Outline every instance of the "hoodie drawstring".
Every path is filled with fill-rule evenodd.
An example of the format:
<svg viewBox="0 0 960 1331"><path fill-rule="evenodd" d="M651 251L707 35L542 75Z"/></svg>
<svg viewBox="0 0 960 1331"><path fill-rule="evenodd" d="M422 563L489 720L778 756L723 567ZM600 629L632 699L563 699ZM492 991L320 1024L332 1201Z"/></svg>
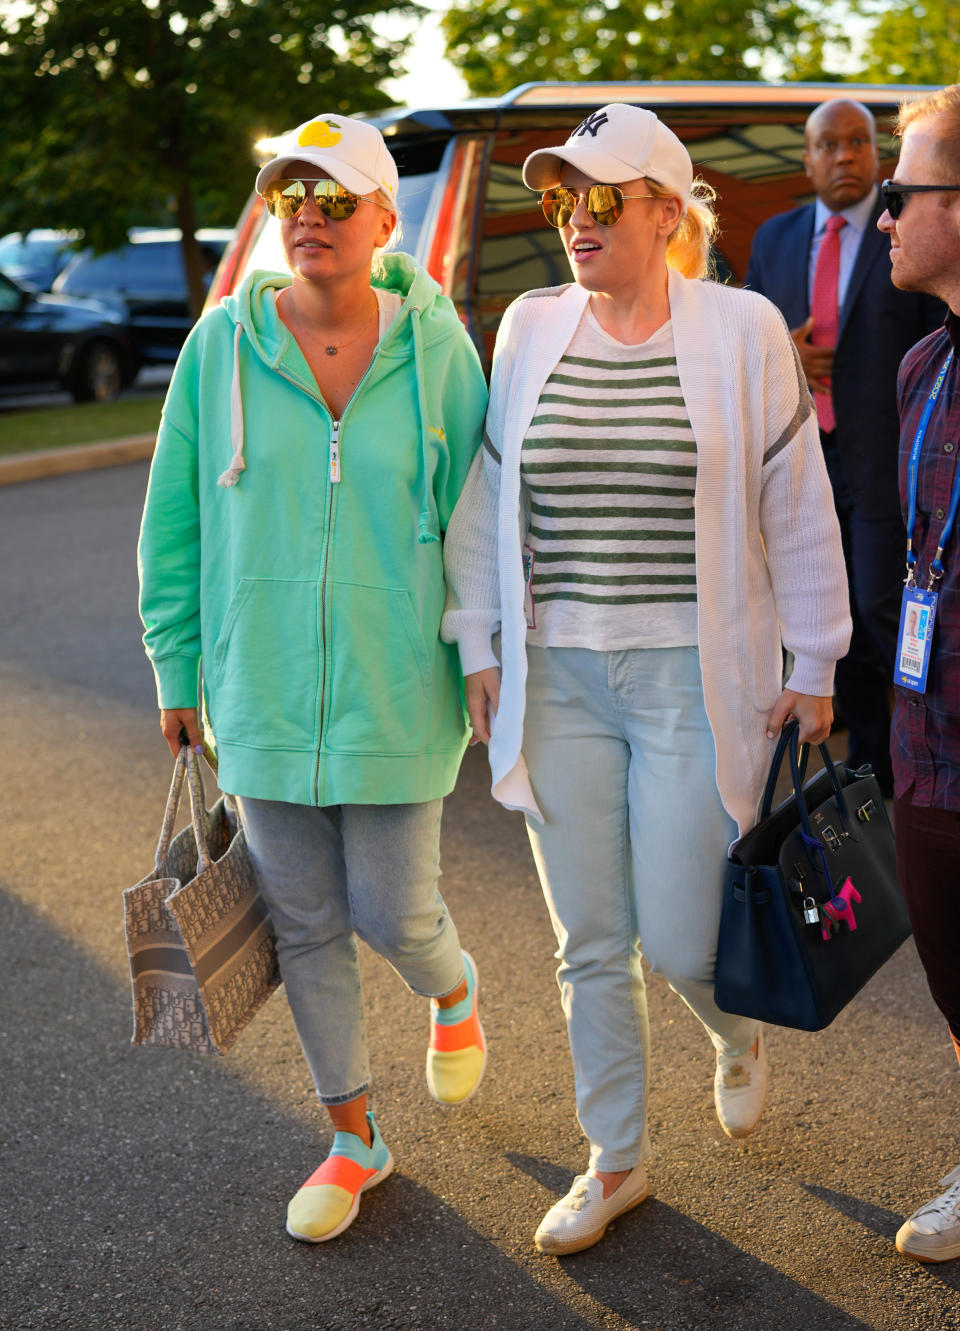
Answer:
<svg viewBox="0 0 960 1331"><path fill-rule="evenodd" d="M242 330L239 322L235 325L234 344L234 354L230 401L230 414L231 438L233 453L230 466L218 478L217 485L228 488L236 485L240 472L247 468L243 457L244 435L243 409L240 383L239 346Z"/></svg>
<svg viewBox="0 0 960 1331"><path fill-rule="evenodd" d="M413 305L411 312L420 427L421 464L423 471L423 496L421 510L418 521L418 544L426 544L439 541L440 537L438 516L431 501L432 497L429 483L427 410L424 397L425 387L420 309Z"/></svg>

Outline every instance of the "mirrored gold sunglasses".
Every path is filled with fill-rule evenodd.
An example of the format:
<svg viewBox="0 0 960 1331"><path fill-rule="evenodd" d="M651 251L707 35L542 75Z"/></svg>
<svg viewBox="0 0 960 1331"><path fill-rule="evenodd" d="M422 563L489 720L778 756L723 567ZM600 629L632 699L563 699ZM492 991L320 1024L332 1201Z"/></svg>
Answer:
<svg viewBox="0 0 960 1331"><path fill-rule="evenodd" d="M348 191L337 182L328 178L278 178L271 182L261 193L269 212L275 217L285 220L297 215L306 203L309 185L316 205L326 218L337 221L351 217L364 197Z"/></svg>
<svg viewBox="0 0 960 1331"><path fill-rule="evenodd" d="M583 191L574 191L562 186L553 187L544 191L541 197L541 207L548 224L559 229L568 225L582 197L587 213L600 226L613 226L622 218L624 201L628 199L654 199L655 195L626 196L617 185L595 184Z"/></svg>

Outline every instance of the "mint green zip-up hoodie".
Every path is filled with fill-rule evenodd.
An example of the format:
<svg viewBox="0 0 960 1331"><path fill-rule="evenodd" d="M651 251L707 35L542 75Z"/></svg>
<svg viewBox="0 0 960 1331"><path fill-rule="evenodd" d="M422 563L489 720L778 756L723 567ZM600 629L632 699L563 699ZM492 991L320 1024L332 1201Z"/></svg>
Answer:
<svg viewBox="0 0 960 1331"><path fill-rule="evenodd" d="M256 273L196 326L183 348L165 402L142 523L139 556L144 643L156 675L161 708L196 707L200 663L207 723L215 738L221 788L237 795L313 805L420 802L444 796L452 789L465 745L466 729L457 651L438 638L445 593L441 539L481 437L487 393L478 356L450 301L409 257L397 254L383 256L383 273L372 281L403 295L402 310L377 347L372 363L342 414L338 433L304 358L276 311L276 292L291 282L289 275ZM331 441L339 448L339 482L331 479Z"/></svg>

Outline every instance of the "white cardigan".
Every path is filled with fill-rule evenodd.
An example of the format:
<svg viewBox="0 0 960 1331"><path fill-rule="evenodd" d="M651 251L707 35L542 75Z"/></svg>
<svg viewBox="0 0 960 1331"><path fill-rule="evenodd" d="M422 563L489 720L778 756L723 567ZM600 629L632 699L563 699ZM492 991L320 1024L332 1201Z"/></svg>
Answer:
<svg viewBox="0 0 960 1331"><path fill-rule="evenodd" d="M717 749L717 785L724 806L744 833L753 825L774 742L766 739L766 716L782 692L782 644L795 656L789 687L803 694L831 696L835 663L848 649L851 627L841 539L812 404L790 335L776 307L755 293L704 281L689 280L670 270L668 291L681 389L697 444L695 528L699 648L706 710ZM493 794L503 805L541 818L522 752L526 670L524 592L521 548L529 520L520 478L521 447L544 385L571 340L590 293L571 285L528 292L507 309L498 333L485 438L446 532L445 555L448 595L441 635L458 643L464 674L497 664L491 637L501 628L502 691L489 746Z"/></svg>

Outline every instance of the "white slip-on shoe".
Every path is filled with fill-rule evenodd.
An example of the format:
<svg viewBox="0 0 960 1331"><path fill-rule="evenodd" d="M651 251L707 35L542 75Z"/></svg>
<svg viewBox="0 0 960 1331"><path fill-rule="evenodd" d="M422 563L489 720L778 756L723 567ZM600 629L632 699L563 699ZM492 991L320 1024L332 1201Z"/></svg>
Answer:
<svg viewBox="0 0 960 1331"><path fill-rule="evenodd" d="M580 1251L595 1244L604 1234L607 1227L615 1218L644 1201L651 1193L644 1165L640 1163L632 1170L609 1198L604 1199L601 1180L591 1175L576 1176L568 1194L548 1211L534 1235L534 1244L539 1252L551 1255L562 1255Z"/></svg>
<svg viewBox="0 0 960 1331"><path fill-rule="evenodd" d="M895 1244L898 1251L923 1262L941 1262L960 1257L960 1165L940 1181L948 1190L920 1208L902 1225L896 1235Z"/></svg>
<svg viewBox="0 0 960 1331"><path fill-rule="evenodd" d="M745 1054L734 1056L718 1054L714 1085L714 1098L717 1115L723 1131L733 1138L745 1137L754 1130L762 1114L766 1099L769 1079L769 1067L762 1029L753 1048Z"/></svg>

